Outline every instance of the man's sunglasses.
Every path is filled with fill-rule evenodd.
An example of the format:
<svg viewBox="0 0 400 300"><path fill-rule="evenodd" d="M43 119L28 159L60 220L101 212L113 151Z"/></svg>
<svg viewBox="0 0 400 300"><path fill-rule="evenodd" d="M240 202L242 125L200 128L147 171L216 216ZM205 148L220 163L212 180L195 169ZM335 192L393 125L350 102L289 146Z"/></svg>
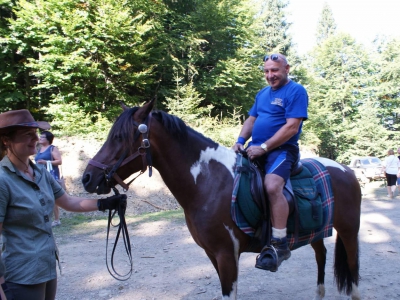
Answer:
<svg viewBox="0 0 400 300"><path fill-rule="evenodd" d="M279 58L278 54L273 54L269 55L265 55L263 59L264 62L269 60L270 59L273 61L277 61Z"/></svg>
<svg viewBox="0 0 400 300"><path fill-rule="evenodd" d="M287 60L283 57L281 57L277 54L273 54L269 55L265 55L263 59L263 62L265 62L269 60L270 58L272 61L276 61L280 58L286 62L287 64Z"/></svg>

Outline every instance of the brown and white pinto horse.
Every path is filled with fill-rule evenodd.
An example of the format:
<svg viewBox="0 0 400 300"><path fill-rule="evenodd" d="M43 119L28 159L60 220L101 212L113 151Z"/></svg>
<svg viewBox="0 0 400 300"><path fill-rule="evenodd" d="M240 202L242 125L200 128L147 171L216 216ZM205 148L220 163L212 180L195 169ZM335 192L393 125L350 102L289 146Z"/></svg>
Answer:
<svg viewBox="0 0 400 300"><path fill-rule="evenodd" d="M236 155L232 150L221 146L185 125L181 119L161 111L152 111L154 103L151 101L142 107L124 108L124 112L119 116L109 133L108 139L88 165L83 175L82 181L86 190L92 193L102 194L109 193L112 187L119 183L125 188L129 186L121 181L138 171L144 172L148 167L154 166L159 172L167 186L183 208L188 228L194 240L204 250L214 266L219 276L224 299L237 299L238 266L240 254L246 251L251 239L237 227L231 216L231 203ZM352 171L347 167L327 159L319 159L325 165L331 177L334 196L334 214L333 225L337 232L335 251L334 273L339 291L351 295L352 299L360 299L358 288L359 276L359 259L358 236L360 221L361 189L357 180ZM326 252L323 239L311 244L314 249L318 270L316 299L323 299L325 292L324 283ZM255 251L261 251L261 244Z"/></svg>

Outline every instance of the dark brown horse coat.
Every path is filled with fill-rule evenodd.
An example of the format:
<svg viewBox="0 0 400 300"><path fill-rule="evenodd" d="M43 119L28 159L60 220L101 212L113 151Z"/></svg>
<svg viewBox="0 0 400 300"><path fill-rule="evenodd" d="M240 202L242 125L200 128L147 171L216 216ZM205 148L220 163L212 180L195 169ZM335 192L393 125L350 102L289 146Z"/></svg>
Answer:
<svg viewBox="0 0 400 300"><path fill-rule="evenodd" d="M188 228L195 242L204 249L219 275L224 299L237 299L238 261L241 253L245 251L250 241L250 237L241 231L232 220L230 209L233 184L233 172L236 154L231 150L221 146L188 127L178 118L160 111L152 111L154 103L152 101L142 107L126 108L114 124L105 143L87 167L83 175L82 181L86 190L92 193L104 194L110 192L110 187L118 183L127 187L122 181L134 173L152 166L158 170L167 186L183 208ZM359 279L358 234L360 222L361 189L353 172L347 167L327 159L320 159L330 173L334 198L334 220L333 225L337 232L337 238L335 250L335 277L339 291L343 291L352 296L352 300L361 299L357 288ZM326 249L322 239L312 244L318 265L317 292L316 299L322 299L324 295L324 272L326 260Z"/></svg>

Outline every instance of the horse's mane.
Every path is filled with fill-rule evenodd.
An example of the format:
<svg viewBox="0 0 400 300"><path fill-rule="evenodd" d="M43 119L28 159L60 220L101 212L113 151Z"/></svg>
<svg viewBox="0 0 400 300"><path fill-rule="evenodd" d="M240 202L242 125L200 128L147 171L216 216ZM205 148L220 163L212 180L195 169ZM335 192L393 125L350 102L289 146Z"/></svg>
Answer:
<svg viewBox="0 0 400 300"><path fill-rule="evenodd" d="M183 120L175 116L162 111L154 110L156 111L152 111L152 117L162 124L163 127L177 139L178 139L183 146L187 140L189 132L199 137L200 138L205 139L215 144L215 142L189 127L185 124ZM118 117L111 129L108 136L108 140L113 140L117 139L122 141L124 148L129 148L134 142L134 137L133 133L137 128L133 121L132 117L139 108L140 107L134 107L126 110ZM152 129L150 127L150 135Z"/></svg>
<svg viewBox="0 0 400 300"><path fill-rule="evenodd" d="M167 113L163 111L156 110L152 112L152 117L159 121L166 130L177 138L184 145L187 139L189 133L200 138L200 139L204 139L214 144L217 144L209 138L206 137L202 134L196 131L190 127L186 125L184 121L176 116Z"/></svg>
<svg viewBox="0 0 400 300"><path fill-rule="evenodd" d="M123 149L129 149L134 142L134 136L133 131L138 128L134 124L132 116L140 107L134 107L124 110L122 113L116 120L109 133L107 140L120 140L123 144Z"/></svg>
<svg viewBox="0 0 400 300"><path fill-rule="evenodd" d="M159 121L166 130L172 134L179 140L184 143L187 139L188 133L188 128L184 122L179 118L175 116L169 114L163 111L155 110L156 111L152 111L152 117Z"/></svg>

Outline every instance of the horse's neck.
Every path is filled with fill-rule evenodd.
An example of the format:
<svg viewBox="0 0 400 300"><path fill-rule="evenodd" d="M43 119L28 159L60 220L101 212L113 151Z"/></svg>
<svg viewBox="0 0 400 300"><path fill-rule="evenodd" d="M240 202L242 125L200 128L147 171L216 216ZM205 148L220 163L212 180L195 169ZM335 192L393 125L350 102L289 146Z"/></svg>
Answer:
<svg viewBox="0 0 400 300"><path fill-rule="evenodd" d="M222 147L208 140L193 136L189 136L186 147L182 148L178 141L170 142L168 148L154 154L154 166L159 172L165 183L180 204L184 208L189 205L188 201L195 201L199 204L207 202L214 185L218 186L229 186L229 180L233 181L233 169L236 160L236 156L234 152L224 147Z"/></svg>

